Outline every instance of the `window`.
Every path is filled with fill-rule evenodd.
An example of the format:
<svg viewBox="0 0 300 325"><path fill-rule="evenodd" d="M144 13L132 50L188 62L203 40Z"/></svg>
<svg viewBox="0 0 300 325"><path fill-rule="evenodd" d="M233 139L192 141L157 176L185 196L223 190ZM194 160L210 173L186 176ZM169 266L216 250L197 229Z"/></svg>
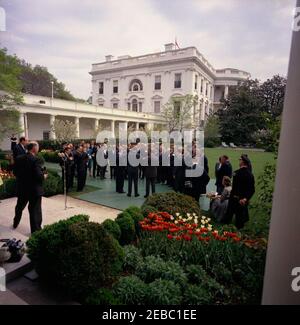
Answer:
<svg viewBox="0 0 300 325"><path fill-rule="evenodd" d="M154 112L156 113L160 113L160 101L155 101L154 104Z"/></svg>
<svg viewBox="0 0 300 325"><path fill-rule="evenodd" d="M104 107L104 104L103 103L99 103L99 107Z"/></svg>
<svg viewBox="0 0 300 325"><path fill-rule="evenodd" d="M143 89L143 85L141 81L137 79L133 79L135 80L132 80L129 86L129 91L137 92L138 91L142 91Z"/></svg>
<svg viewBox="0 0 300 325"><path fill-rule="evenodd" d="M181 107L181 102L179 101L175 101L174 104L174 112L175 116L179 116L180 115Z"/></svg>
<svg viewBox="0 0 300 325"><path fill-rule="evenodd" d="M155 76L155 84L154 86L155 90L161 90L161 76L159 75L160 76Z"/></svg>
<svg viewBox="0 0 300 325"><path fill-rule="evenodd" d="M137 112L138 110L138 103L136 99L133 99L132 102L132 111Z"/></svg>
<svg viewBox="0 0 300 325"><path fill-rule="evenodd" d="M205 96L209 95L208 94L208 83L206 83L206 87Z"/></svg>
<svg viewBox="0 0 300 325"><path fill-rule="evenodd" d="M175 76L174 88L181 88L181 75L182 77L181 73L176 73Z"/></svg>
<svg viewBox="0 0 300 325"><path fill-rule="evenodd" d="M200 86L200 93L203 93L203 80L201 77Z"/></svg>
<svg viewBox="0 0 300 325"><path fill-rule="evenodd" d="M139 112L142 112L142 102L139 102Z"/></svg>
<svg viewBox="0 0 300 325"><path fill-rule="evenodd" d="M50 138L50 131L44 131L43 134L43 140L49 140Z"/></svg>
<svg viewBox="0 0 300 325"><path fill-rule="evenodd" d="M195 75L195 90L199 89L198 88L198 77L199 76Z"/></svg>
<svg viewBox="0 0 300 325"><path fill-rule="evenodd" d="M119 81L115 80L113 82L113 92L114 94L118 93L118 82Z"/></svg>
<svg viewBox="0 0 300 325"><path fill-rule="evenodd" d="M118 109L118 103L113 103L113 107L114 109Z"/></svg>
<svg viewBox="0 0 300 325"><path fill-rule="evenodd" d="M104 94L104 82L100 82L99 85L99 94Z"/></svg>

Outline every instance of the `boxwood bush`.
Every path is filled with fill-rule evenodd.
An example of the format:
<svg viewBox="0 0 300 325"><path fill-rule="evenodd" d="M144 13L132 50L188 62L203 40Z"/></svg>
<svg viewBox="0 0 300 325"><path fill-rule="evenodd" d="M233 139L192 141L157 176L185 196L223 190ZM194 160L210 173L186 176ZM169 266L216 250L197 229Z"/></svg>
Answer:
<svg viewBox="0 0 300 325"><path fill-rule="evenodd" d="M119 226L121 230L121 234L120 241L121 245L127 245L131 243L136 240L136 237L135 224L133 220L129 215L124 215L126 216L118 217L116 220L116 222Z"/></svg>
<svg viewBox="0 0 300 325"><path fill-rule="evenodd" d="M88 222L88 216L77 216L70 219L62 221L46 227L42 230L33 234L27 243L29 257L33 262L37 271L41 278L56 284L78 299L83 299L90 293L112 281L114 277L121 273L123 263L124 253L120 245L100 224Z"/></svg>
<svg viewBox="0 0 300 325"><path fill-rule="evenodd" d="M102 225L106 231L112 235L115 239L119 241L121 237L121 230L118 224L118 223L113 220L109 219L106 219L102 224Z"/></svg>
<svg viewBox="0 0 300 325"><path fill-rule="evenodd" d="M172 215L175 215L176 213L180 213L185 215L187 213L195 213L200 216L201 212L199 204L195 199L189 196L183 194L177 193L157 193L147 198L142 207L142 211L146 207L152 207L159 211L167 212Z"/></svg>
<svg viewBox="0 0 300 325"><path fill-rule="evenodd" d="M2 186L1 184L0 189L0 199L4 199L14 197L16 194L16 179L14 178L4 179Z"/></svg>

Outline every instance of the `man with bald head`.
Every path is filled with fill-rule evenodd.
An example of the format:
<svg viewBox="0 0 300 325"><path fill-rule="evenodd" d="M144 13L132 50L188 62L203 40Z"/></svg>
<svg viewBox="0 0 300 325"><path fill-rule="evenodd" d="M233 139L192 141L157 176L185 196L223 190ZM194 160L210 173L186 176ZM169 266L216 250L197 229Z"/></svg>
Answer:
<svg viewBox="0 0 300 325"><path fill-rule="evenodd" d="M18 199L15 211L15 215L13 225L16 229L21 221L22 213L28 202L29 203L28 207L30 219L31 233L33 233L41 229L42 219L41 200L44 193L43 188L43 181L47 178L47 174L43 171L40 160L37 156L39 150L39 146L37 142L30 142L27 146L27 154L17 157L14 168L14 172L16 177L17 187L17 195Z"/></svg>

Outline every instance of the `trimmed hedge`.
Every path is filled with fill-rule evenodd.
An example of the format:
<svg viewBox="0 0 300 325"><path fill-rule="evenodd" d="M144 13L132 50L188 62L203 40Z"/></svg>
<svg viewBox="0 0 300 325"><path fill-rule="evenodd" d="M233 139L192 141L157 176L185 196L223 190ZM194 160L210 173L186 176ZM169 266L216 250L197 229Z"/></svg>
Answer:
<svg viewBox="0 0 300 325"><path fill-rule="evenodd" d="M51 225L47 226L42 230L33 234L31 238L27 241L28 255L33 262L40 277L48 282L53 283L64 289L76 298L83 299L102 286L107 285L122 269L124 253L121 247L115 239L106 231L102 225L96 223L88 222L88 217L83 215L79 215L66 220L63 220Z"/></svg>
<svg viewBox="0 0 300 325"><path fill-rule="evenodd" d="M102 225L106 231L112 235L115 239L119 241L121 237L121 230L118 224L114 220L108 219L102 223Z"/></svg>
<svg viewBox="0 0 300 325"><path fill-rule="evenodd" d="M135 224L133 220L130 216L125 215L125 216L116 219L116 223L118 224L121 230L120 244L123 245L127 245L133 242L136 238Z"/></svg>
<svg viewBox="0 0 300 325"><path fill-rule="evenodd" d="M198 202L191 197L183 194L170 192L171 193L157 193L151 196L146 199L142 206L142 211L146 207L151 207L159 211L167 212L172 215L179 213L182 215L186 215L188 213L195 213L199 216L201 215L201 211Z"/></svg>

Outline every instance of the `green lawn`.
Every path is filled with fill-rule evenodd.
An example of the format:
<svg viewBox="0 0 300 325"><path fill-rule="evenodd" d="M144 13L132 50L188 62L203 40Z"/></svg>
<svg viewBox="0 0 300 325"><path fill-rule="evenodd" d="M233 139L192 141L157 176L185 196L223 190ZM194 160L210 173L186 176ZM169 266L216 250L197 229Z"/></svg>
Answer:
<svg viewBox="0 0 300 325"><path fill-rule="evenodd" d="M258 176L263 173L264 166L268 163L274 162L274 155L273 153L251 150L245 150L225 148L206 148L205 153L209 161L210 175L211 178L215 178L214 172L216 163L219 157L225 154L229 157L234 170L238 169L239 163L239 159L242 153L246 153L250 159L253 167L253 172L257 181Z"/></svg>

